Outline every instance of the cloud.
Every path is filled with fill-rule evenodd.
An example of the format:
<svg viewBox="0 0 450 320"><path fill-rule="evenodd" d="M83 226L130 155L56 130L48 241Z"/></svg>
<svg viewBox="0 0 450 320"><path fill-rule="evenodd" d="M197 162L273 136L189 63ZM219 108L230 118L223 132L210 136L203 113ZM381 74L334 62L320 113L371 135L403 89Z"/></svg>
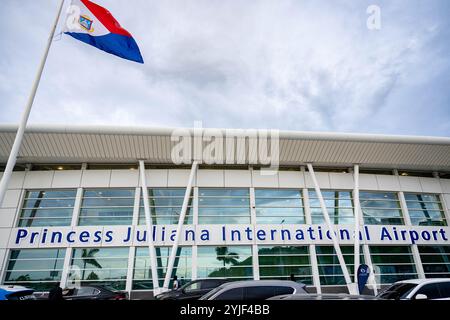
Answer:
<svg viewBox="0 0 450 320"><path fill-rule="evenodd" d="M442 135L449 135L449 90L438 90L449 77L450 63L446 54L449 25L443 12L450 6L444 1L430 1L425 9L419 1L400 2L380 1L383 27L378 31L370 31L366 27L368 1L340 1L328 2L283 0L279 1L148 1L98 0L134 35L141 49L146 63L141 65L122 60L64 36L54 43L35 103L30 121L43 123L175 126L192 126L195 120L201 120L206 127L278 128L296 130L341 131ZM53 2L20 1L6 1L5 10L16 21L13 25L4 20L0 24L9 31L0 48L2 74L0 78L0 122L17 122L24 105L56 7ZM425 88L437 96L433 105L424 101L420 91ZM428 123L419 112L424 108L439 116Z"/></svg>

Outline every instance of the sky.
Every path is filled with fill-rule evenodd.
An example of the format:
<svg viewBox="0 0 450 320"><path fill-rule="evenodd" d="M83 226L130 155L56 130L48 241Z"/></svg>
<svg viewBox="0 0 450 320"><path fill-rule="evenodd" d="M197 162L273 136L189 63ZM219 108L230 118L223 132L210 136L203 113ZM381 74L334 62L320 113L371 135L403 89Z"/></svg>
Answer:
<svg viewBox="0 0 450 320"><path fill-rule="evenodd" d="M107 8L138 43L145 61L143 65L118 58L60 33L65 22L65 13L61 18L50 52L29 120L29 124L93 125L168 127L193 127L196 120L208 128L245 128L438 136L450 136L450 1L446 0L370 0L251 0L97 0L93 1ZM53 0L2 0L0 55L0 124L14 124L19 122L42 56L59 1ZM380 29L374 30L367 27L369 4L380 7Z"/></svg>

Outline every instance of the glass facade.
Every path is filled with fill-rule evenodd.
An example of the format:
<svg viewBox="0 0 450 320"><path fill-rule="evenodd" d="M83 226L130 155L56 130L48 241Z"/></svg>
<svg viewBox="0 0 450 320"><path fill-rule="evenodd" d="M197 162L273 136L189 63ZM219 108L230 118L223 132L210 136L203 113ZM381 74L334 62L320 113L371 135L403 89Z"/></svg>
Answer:
<svg viewBox="0 0 450 320"><path fill-rule="evenodd" d="M151 213L152 224L177 224L178 222L182 207L185 193L185 188L148 188L150 213ZM193 220L192 209L192 193L189 200L189 201L184 224L192 224ZM139 214L139 224L144 225L145 223L145 213L143 200L141 195Z"/></svg>
<svg viewBox="0 0 450 320"><path fill-rule="evenodd" d="M402 225L404 222L399 199L397 193L393 192L378 192L360 191L360 199L361 211L362 211L365 224L374 225Z"/></svg>
<svg viewBox="0 0 450 320"><path fill-rule="evenodd" d="M308 246L258 246L258 254L260 278L263 279L276 279L289 280L293 275L295 281L299 281L309 285L313 284L312 277L312 270L311 266Z"/></svg>
<svg viewBox="0 0 450 320"><path fill-rule="evenodd" d="M426 278L437 278L450 277L450 246L418 246L419 251L421 260Z"/></svg>
<svg viewBox="0 0 450 320"><path fill-rule="evenodd" d="M278 245L258 244L253 252L251 245L198 246L195 258L191 246L181 246L177 252L172 278L175 274L182 283L192 280L192 265L196 266L196 278L209 278L252 279L258 272L261 279L289 279L292 275L297 280L313 286L313 265L317 264L321 286L344 286L345 280L332 245L313 245L317 255L311 255L309 245ZM251 224L251 213L254 209L255 224L305 224L308 206L312 224L325 224L317 195L314 190L308 190L308 202L303 197L303 189L245 188L198 188L198 200L191 195L184 224L194 224L194 213L198 212L198 224ZM17 222L17 227L37 227L70 226L73 219L80 226L132 225L134 216L140 225L146 224L141 194L138 208L136 188L86 188L80 193L81 199L77 200L77 189L58 189L26 190ZM128 268L133 268L132 290L149 290L153 289L148 247L136 247L134 260L129 260L129 247L99 247L95 248L74 248L70 257L72 264L80 268L79 276L82 283L108 284L120 289L125 289ZM404 225L409 219L414 226L448 226L443 195L437 194L405 192L403 201L399 192L368 191L360 191L360 202L364 223L370 225ZM4 268L3 283L22 285L46 291L60 281L66 249L11 249ZM375 280L382 285L419 276L410 245L367 245L374 268ZM177 224L184 198L185 188L148 188L152 224ZM426 278L450 276L450 246L439 245L417 245ZM352 191L348 190L321 190L332 224L348 225L354 224ZM170 253L171 247L156 247L159 285L162 286ZM352 278L354 273L353 246L342 245L341 248ZM257 260L259 270L253 271L253 259ZM254 191L255 208L250 208ZM73 211L78 202L80 208L78 213ZM364 262L363 247L359 261ZM407 210L402 210L401 201L406 204Z"/></svg>
<svg viewBox="0 0 450 320"><path fill-rule="evenodd" d="M71 264L78 267L80 271L79 278L82 284L101 284L110 286L120 290L124 290L127 276L128 265L129 247L114 247L112 248L77 248L73 249Z"/></svg>
<svg viewBox="0 0 450 320"><path fill-rule="evenodd" d="M79 218L79 225L85 226L96 225L131 225L133 216L134 200L134 195L135 189L85 189L83 195Z"/></svg>
<svg viewBox="0 0 450 320"><path fill-rule="evenodd" d="M198 207L198 224L250 224L250 207L249 188L199 188Z"/></svg>
<svg viewBox="0 0 450 320"><path fill-rule="evenodd" d="M328 212L331 223L336 224L353 224L354 222L353 204L351 191L323 190L321 192ZM312 224L324 224L325 222L318 197L314 190L309 190L309 203L310 205Z"/></svg>
<svg viewBox="0 0 450 320"><path fill-rule="evenodd" d="M252 254L252 250L251 246L198 246L197 263L197 274L198 278L227 278L244 280L245 279L253 279Z"/></svg>
<svg viewBox="0 0 450 320"><path fill-rule="evenodd" d="M11 250L5 274L4 285L19 285L35 289L37 291L46 291L54 287L61 279L64 260L66 249L22 249L18 250Z"/></svg>
<svg viewBox="0 0 450 320"><path fill-rule="evenodd" d="M153 289L149 251L148 247L136 247L133 277L133 290L149 290ZM192 247L179 247L177 251L172 274L170 280L176 275L181 285L182 285L192 280ZM171 247L155 247L157 263L157 269L159 285L161 288L163 285L166 271L171 251ZM171 280L169 287L172 288L173 284Z"/></svg>
<svg viewBox="0 0 450 320"><path fill-rule="evenodd" d="M446 226L447 224L445 217L444 211L438 194L421 194L405 193L405 198L411 222L413 225L434 226Z"/></svg>
<svg viewBox="0 0 450 320"><path fill-rule="evenodd" d="M321 285L329 286L342 285L346 285L342 270L340 266L339 261L333 246L324 246L320 245L316 247L316 253L319 272L320 280ZM341 251L348 269L349 274L352 280L353 279L354 273L354 255L353 246L340 246ZM362 247L360 247L360 263L364 263L364 258L363 251Z"/></svg>
<svg viewBox="0 0 450 320"><path fill-rule="evenodd" d="M409 246L399 246L369 246L370 253L375 275L378 283L384 284L393 283L397 281L415 278L418 277L414 260Z"/></svg>
<svg viewBox="0 0 450 320"><path fill-rule="evenodd" d="M23 227L60 226L69 226L71 223L76 195L76 189L71 189L69 190L30 190L26 192L21 210L18 226Z"/></svg>
<svg viewBox="0 0 450 320"><path fill-rule="evenodd" d="M255 189L256 219L257 224L305 224L305 219L303 201L301 190L279 189Z"/></svg>

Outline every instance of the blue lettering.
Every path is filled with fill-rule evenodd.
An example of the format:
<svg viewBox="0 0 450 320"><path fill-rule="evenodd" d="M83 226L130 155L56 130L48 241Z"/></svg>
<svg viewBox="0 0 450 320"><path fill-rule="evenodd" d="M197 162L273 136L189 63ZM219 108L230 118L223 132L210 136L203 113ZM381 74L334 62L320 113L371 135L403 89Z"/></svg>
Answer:
<svg viewBox="0 0 450 320"><path fill-rule="evenodd" d="M61 232L53 232L52 235L51 239L51 243L54 243L55 242L55 238L57 238L58 236L57 243L61 243L62 241L62 236L63 236Z"/></svg>
<svg viewBox="0 0 450 320"><path fill-rule="evenodd" d="M96 231L94 234L94 243L102 242L101 241L101 235L102 231Z"/></svg>
<svg viewBox="0 0 450 320"><path fill-rule="evenodd" d="M285 233L287 236L289 241L290 239L291 241L291 235L289 230L284 230L284 228L281 232L281 237L284 242L285 238Z"/></svg>
<svg viewBox="0 0 450 320"><path fill-rule="evenodd" d="M209 231L205 229L203 229L201 233L200 239L203 241L209 241L210 239Z"/></svg>
<svg viewBox="0 0 450 320"><path fill-rule="evenodd" d="M74 243L75 242L72 237L73 236L75 235L75 231L72 231L68 233L67 236L67 242L72 243Z"/></svg>
<svg viewBox="0 0 450 320"><path fill-rule="evenodd" d="M239 230L232 230L231 233L231 240L234 241L235 239L235 234L238 239L238 241L241 241L241 235Z"/></svg>
<svg viewBox="0 0 450 320"><path fill-rule="evenodd" d="M414 244L415 244L415 242L419 239L419 235L416 231L412 230L409 233L411 239L411 243Z"/></svg>
<svg viewBox="0 0 450 320"><path fill-rule="evenodd" d="M258 230L256 235L257 235L258 240L264 241L266 238L266 232L263 230Z"/></svg>
<svg viewBox="0 0 450 320"><path fill-rule="evenodd" d="M112 242L113 238L112 235L113 231L107 231L106 234L106 238L108 238L104 241L107 242Z"/></svg>
<svg viewBox="0 0 450 320"><path fill-rule="evenodd" d="M386 227L382 227L380 239L382 241L385 239L383 238L388 238L391 242L392 240L392 238L389 233Z"/></svg>
<svg viewBox="0 0 450 320"><path fill-rule="evenodd" d="M191 241L195 241L195 234L193 230L187 230L185 234L185 241L189 241L188 237L189 237L190 234L191 236Z"/></svg>
<svg viewBox="0 0 450 320"><path fill-rule="evenodd" d="M79 238L81 240L79 241L84 243L89 241L90 233L88 231L85 231L81 232Z"/></svg>
<svg viewBox="0 0 450 320"><path fill-rule="evenodd" d="M296 230L296 240L304 240L304 233L301 229L297 229L299 230Z"/></svg>
<svg viewBox="0 0 450 320"><path fill-rule="evenodd" d="M28 231L24 229L19 229L17 233L15 244L19 244L19 243L21 239L26 237L28 235Z"/></svg>
<svg viewBox="0 0 450 320"><path fill-rule="evenodd" d="M171 241L175 241L176 233L177 235L177 230L172 230L172 232L170 238Z"/></svg>

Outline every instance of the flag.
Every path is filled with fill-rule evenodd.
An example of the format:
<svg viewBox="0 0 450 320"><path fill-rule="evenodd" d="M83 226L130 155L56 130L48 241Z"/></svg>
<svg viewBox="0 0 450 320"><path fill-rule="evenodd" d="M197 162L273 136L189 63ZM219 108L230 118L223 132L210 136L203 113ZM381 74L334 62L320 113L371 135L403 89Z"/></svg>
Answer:
<svg viewBox="0 0 450 320"><path fill-rule="evenodd" d="M137 44L129 32L121 27L117 21L108 10L88 0L73 0L68 10L68 17L64 33L69 35L76 39L98 48L99 49L122 58L140 63L144 62Z"/></svg>

